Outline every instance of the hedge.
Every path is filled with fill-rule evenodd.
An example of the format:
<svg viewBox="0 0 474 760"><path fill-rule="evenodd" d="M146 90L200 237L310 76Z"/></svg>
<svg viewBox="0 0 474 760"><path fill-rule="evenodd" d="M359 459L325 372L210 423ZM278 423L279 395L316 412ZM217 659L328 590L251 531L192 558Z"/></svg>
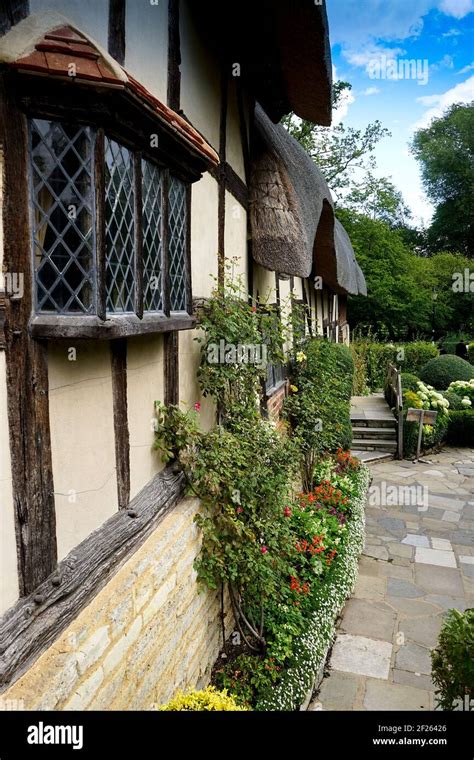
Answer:
<svg viewBox="0 0 474 760"><path fill-rule="evenodd" d="M370 477L368 468L362 464L358 474L358 489L351 502L352 510L344 540L329 575L321 586L317 599L317 606L310 618L307 630L294 644L294 664L285 671L270 698L260 700L255 709L265 711L297 711L304 703L315 684L315 679L325 662L326 657L335 635L336 621L347 599L353 591L358 576L358 561L364 547L365 535L365 509L366 495Z"/></svg>
<svg viewBox="0 0 474 760"><path fill-rule="evenodd" d="M420 378L426 383L431 385L438 390L447 390L450 384L455 381L468 381L474 377L474 367L465 360L457 356L446 354L448 355L442 355L429 361L422 369L420 373Z"/></svg>
<svg viewBox="0 0 474 760"><path fill-rule="evenodd" d="M474 446L474 411L469 410L463 411L450 411L449 418L449 422L447 434L447 440L449 444L463 446Z"/></svg>
<svg viewBox="0 0 474 760"><path fill-rule="evenodd" d="M384 388L388 364L392 363L401 368L403 373L408 373L418 376L423 366L431 359L438 356L438 348L431 343L420 341L403 344L385 344L360 340L351 344L356 371L353 391L355 395L362 395L368 391L375 391Z"/></svg>

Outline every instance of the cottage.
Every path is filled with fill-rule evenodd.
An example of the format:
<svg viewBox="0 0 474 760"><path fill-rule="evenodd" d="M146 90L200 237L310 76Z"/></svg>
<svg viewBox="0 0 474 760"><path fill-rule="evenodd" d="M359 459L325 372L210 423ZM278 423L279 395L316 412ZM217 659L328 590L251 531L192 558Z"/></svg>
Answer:
<svg viewBox="0 0 474 760"><path fill-rule="evenodd" d="M1 260L4 282L21 282L21 290L5 286L0 295L0 690L4 698L23 701L26 709L146 709L169 698L176 689L205 684L225 636L233 630L227 599L212 593L198 595L192 567L200 541L193 519L199 504L183 497L183 475L163 467L153 447L153 402L201 404L203 424L212 426L215 410L200 396L196 376L200 350L195 342L195 304L211 295L214 276L222 284L226 259L233 259L253 304L266 295L277 304L291 293L306 307L308 332L347 342L346 294L365 293L365 284L347 235L335 218L330 191L314 163L277 122L288 112L327 126L331 117L331 70L327 21L323 6L310 0L240 1L230 24L225 9L208 1L84 0L7 0L0 11L0 114ZM268 408L276 415L287 388L281 367L270 367L266 391Z"/></svg>

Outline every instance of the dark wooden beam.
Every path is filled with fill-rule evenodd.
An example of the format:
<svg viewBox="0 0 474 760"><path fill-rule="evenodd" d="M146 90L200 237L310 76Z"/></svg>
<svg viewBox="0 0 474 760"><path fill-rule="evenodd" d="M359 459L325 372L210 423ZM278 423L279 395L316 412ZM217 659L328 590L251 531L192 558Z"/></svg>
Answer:
<svg viewBox="0 0 474 760"><path fill-rule="evenodd" d="M107 340L151 334L191 329L195 326L196 322L195 318L187 314L178 314L168 317L158 314L150 313L144 315L142 319L132 314L109 316L104 322L95 317L53 316L37 316L30 320L29 329L30 335L36 338L40 338L56 340L60 339L91 340Z"/></svg>
<svg viewBox="0 0 474 760"><path fill-rule="evenodd" d="M3 149L4 169L3 225L4 233L4 272L21 273L24 279L23 297L19 299L5 298L5 338L7 398L13 494L17 547L20 595L30 594L55 568L57 559L56 527L49 416L49 394L46 344L31 339L28 328L32 305L33 274L29 217L28 170L28 138L26 117L17 109L1 79L0 84L0 143Z"/></svg>
<svg viewBox="0 0 474 760"><path fill-rule="evenodd" d="M6 346L5 337L5 325L6 303L6 296L4 292L0 292L0 350L4 350Z"/></svg>
<svg viewBox="0 0 474 760"><path fill-rule="evenodd" d="M164 403L167 405L177 405L179 402L179 332L171 332L165 334L164 339Z"/></svg>
<svg viewBox="0 0 474 760"><path fill-rule="evenodd" d="M168 106L178 112L180 108L180 99L181 79L180 66L181 62L180 41L180 0L168 0L168 61L167 102Z"/></svg>
<svg viewBox="0 0 474 760"><path fill-rule="evenodd" d="M28 0L2 0L0 7L0 36L5 34L15 25L20 21L28 16L29 12L29 4Z"/></svg>
<svg viewBox="0 0 474 760"><path fill-rule="evenodd" d="M247 186L227 161L225 161L217 167L210 168L209 172L219 184L223 178L226 191L231 193L234 197L247 212L249 204L249 192Z"/></svg>
<svg viewBox="0 0 474 760"><path fill-rule="evenodd" d="M96 263L97 271L96 286L97 314L100 320L106 320L106 230L105 207L105 138L103 129L98 129L96 135L94 154L95 211L96 255Z"/></svg>
<svg viewBox="0 0 474 760"><path fill-rule="evenodd" d="M143 281L143 220L142 197L142 156L141 152L135 152L133 160L134 164L134 200L135 222L134 232L135 246L135 263L134 267L135 271L135 312L139 318L143 318L144 306Z"/></svg>
<svg viewBox="0 0 474 760"><path fill-rule="evenodd" d="M21 600L0 619L0 689L4 690L15 680L48 648L87 605L93 600L114 574L156 528L159 523L181 498L184 491L184 475L167 468L155 476L131 502L128 509L117 512L75 548L59 564L56 571L39 586L33 595Z"/></svg>
<svg viewBox="0 0 474 760"><path fill-rule="evenodd" d="M130 498L130 454L127 399L127 339L111 340L111 362L115 445L118 500L119 509L123 509L128 506Z"/></svg>
<svg viewBox="0 0 474 760"><path fill-rule="evenodd" d="M109 0L108 40L108 51L113 58L121 65L125 65L126 34L125 31L126 9L126 0Z"/></svg>

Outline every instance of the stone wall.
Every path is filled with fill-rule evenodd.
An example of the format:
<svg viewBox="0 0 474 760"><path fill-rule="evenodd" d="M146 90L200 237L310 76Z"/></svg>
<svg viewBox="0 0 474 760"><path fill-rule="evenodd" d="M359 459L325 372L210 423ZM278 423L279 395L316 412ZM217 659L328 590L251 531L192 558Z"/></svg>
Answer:
<svg viewBox="0 0 474 760"><path fill-rule="evenodd" d="M193 562L199 550L199 532L193 521L198 505L197 499L184 499L159 524L153 533L56 641L1 698L22 701L26 710L145 710L169 700L177 690L207 686L212 667L222 645L219 592L198 591ZM232 631L232 618L226 601L226 636Z"/></svg>

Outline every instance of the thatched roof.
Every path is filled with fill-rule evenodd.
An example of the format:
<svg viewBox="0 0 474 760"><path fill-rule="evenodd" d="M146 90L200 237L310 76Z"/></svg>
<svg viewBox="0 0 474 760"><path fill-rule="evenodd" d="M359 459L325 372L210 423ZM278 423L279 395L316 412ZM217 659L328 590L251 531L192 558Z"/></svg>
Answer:
<svg viewBox="0 0 474 760"><path fill-rule="evenodd" d="M244 84L246 91L254 95L274 122L278 122L283 115L292 111L301 117L323 125L331 124L331 103L332 69L327 16L324 2L319 5L313 0L240 0L232 6L231 17L227 3L216 3L212 0L200 0L200 3L190 3L190 9L195 15L195 21L201 35L230 69L237 62L240 66L239 80Z"/></svg>
<svg viewBox="0 0 474 760"><path fill-rule="evenodd" d="M250 201L250 214L252 230L252 250L254 259L268 269L284 274L306 277L319 275L336 292L366 295L365 280L357 264L350 240L341 223L335 219L333 203L328 185L315 163L296 140L280 125L273 124L260 106L256 107L255 118L257 138L251 166Z"/></svg>

